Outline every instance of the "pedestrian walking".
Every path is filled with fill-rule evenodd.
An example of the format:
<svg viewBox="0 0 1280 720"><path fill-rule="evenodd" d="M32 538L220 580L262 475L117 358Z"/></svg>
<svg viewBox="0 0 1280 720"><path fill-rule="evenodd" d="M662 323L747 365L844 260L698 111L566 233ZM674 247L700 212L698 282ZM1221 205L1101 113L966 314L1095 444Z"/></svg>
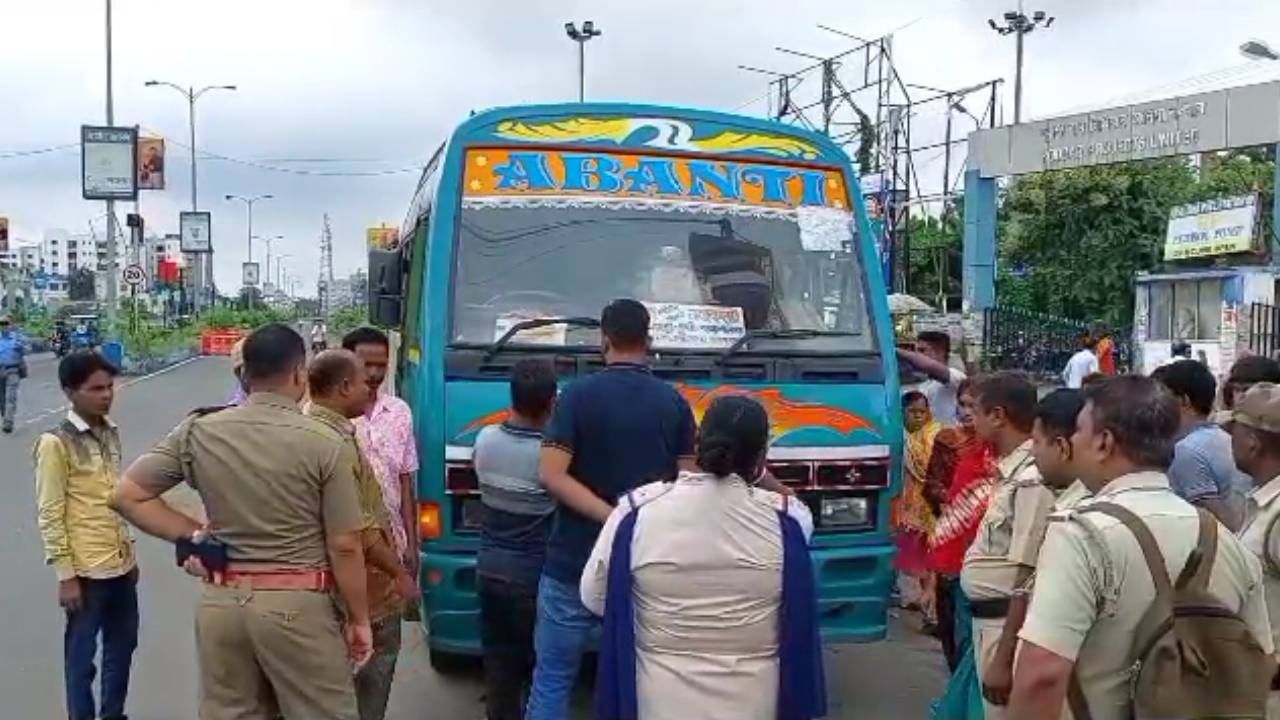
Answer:
<svg viewBox="0 0 1280 720"><path fill-rule="evenodd" d="M973 386L976 402L975 427L979 435L997 447L998 483L976 537L965 556L961 582L974 618L974 642L978 675L983 687L986 720L1003 719L1011 683L1017 636L1025 615L1031 584L1045 530L1056 497L1043 483L1031 453L1031 437L1037 400L1037 389L1024 374L1002 371L979 379Z"/></svg>
<svg viewBox="0 0 1280 720"><path fill-rule="evenodd" d="M197 411L127 470L112 499L113 507L142 531L177 544L181 556L191 554L200 561L188 563L206 578L196 617L196 639L201 677L200 719L276 718L276 703L283 717L313 720L358 720L352 672L365 664L373 653L362 536L364 521L355 466L345 461L342 437L329 426L303 415L298 407L306 382L306 344L296 332L282 324L268 324L249 334L244 347L245 372L251 392L244 406ZM172 508L161 495L184 480L197 490L209 518L208 527Z"/></svg>
<svg viewBox="0 0 1280 720"><path fill-rule="evenodd" d="M342 454L338 462L356 467L357 483L363 515L362 542L366 566L366 584L373 643L373 656L355 675L355 688L360 720L384 720L401 645L401 629L404 603L418 600L417 584L404 566L391 538L387 515L379 485L371 467L358 446L352 419L364 414L369 391L362 364L356 355L346 350L327 350L314 357L308 368L309 400L305 413L327 425L342 438Z"/></svg>
<svg viewBox="0 0 1280 720"><path fill-rule="evenodd" d="M14 327L11 318L7 315L0 315L0 393L3 397L3 401L0 405L0 414L2 418L0 426L5 434L13 433L16 417L20 383L27 375L26 353L28 348L27 340L20 330Z"/></svg>
<svg viewBox="0 0 1280 720"><path fill-rule="evenodd" d="M1259 559L1263 567L1266 602L1273 641L1280 641L1280 534L1276 531L1280 522L1280 406L1280 385L1259 382L1238 398L1229 425L1235 461L1240 469L1251 477L1254 488L1249 497L1244 524L1239 535L1245 547ZM1280 693L1273 692L1268 699L1267 718L1280 718Z"/></svg>
<svg viewBox="0 0 1280 720"><path fill-rule="evenodd" d="M918 388L926 397L933 416L936 420L944 425L956 424L957 412L957 389L966 378L965 373L950 366L951 339L949 333L938 331L923 331L918 334L914 350L897 349L898 360L914 367L929 377Z"/></svg>
<svg viewBox="0 0 1280 720"><path fill-rule="evenodd" d="M550 418L557 393L557 378L554 367L544 360L524 359L515 364L510 382L511 416L505 423L484 428L477 436L474 448L474 465L481 495L481 539L476 564L480 605L481 637L484 659L487 720L522 720L533 671L537 589L542 570L555 503L542 484L539 474L539 459L544 429Z"/></svg>
<svg viewBox="0 0 1280 720"><path fill-rule="evenodd" d="M356 354L363 363L370 396L364 415L355 421L360 445L373 468L381 489L395 546L411 576L420 582L420 549L415 476L419 467L416 438L412 413L407 403L383 389L390 362L390 341L386 334L372 327L362 327L351 331L343 339L341 347ZM418 605L412 604L408 609L409 619L415 619Z"/></svg>
<svg viewBox="0 0 1280 720"><path fill-rule="evenodd" d="M1062 378L1066 387L1070 389L1080 389L1083 385L1086 378L1095 373L1104 373L1101 368L1096 350L1099 340L1089 333L1084 333L1080 338L1080 347L1077 351L1069 360L1062 373Z"/></svg>
<svg viewBox="0 0 1280 720"><path fill-rule="evenodd" d="M1046 535L1031 603L1023 628L1009 711L1012 720L1040 720L1059 716L1068 705L1075 720L1120 720L1135 717L1166 718L1261 717L1274 668L1272 635L1265 608L1261 566L1241 542L1172 491L1164 470L1171 456L1179 422L1178 402L1158 381L1140 376L1117 376L1088 387L1073 439L1072 467L1092 494L1070 511L1055 513Z"/></svg>
<svg viewBox="0 0 1280 720"><path fill-rule="evenodd" d="M895 568L899 571L898 585L903 607L920 609L923 619L923 630L928 633L936 632L937 618L934 575L927 566L926 557L928 541L936 520L934 511L925 498L924 490L927 472L937 436L942 429L941 424L932 417L926 396L921 391L908 391L902 398L905 432L904 463L904 488L891 507L891 524L896 535Z"/></svg>
<svg viewBox="0 0 1280 720"><path fill-rule="evenodd" d="M1080 480L1072 464L1073 456L1071 441L1076 429L1077 418L1084 402L1082 391L1063 388L1055 390L1042 398L1037 406L1033 428L1031 453L1044 484L1058 495L1053 509L1058 510L1071 509L1089 495L1089 491Z"/></svg>
<svg viewBox="0 0 1280 720"><path fill-rule="evenodd" d="M81 351L67 355L58 364L59 381L71 406L62 422L38 438L34 450L38 519L46 562L54 568L58 582L58 602L65 612L64 665L67 717L71 720L124 720L133 652L137 645L139 618L136 586L138 574L133 540L126 525L107 505L120 477L121 449L118 428L109 417L117 369L97 353ZM100 702L95 703L93 692L99 637L101 642Z"/></svg>
<svg viewBox="0 0 1280 720"><path fill-rule="evenodd" d="M695 421L687 402L669 385L653 375L647 365L649 346L649 313L640 302L628 299L612 301L602 312L601 329L606 369L571 383L560 398L543 441L539 473L546 488L558 502L539 587L535 636L536 663L526 720L563 720L569 716L569 699L582 659L599 621L582 603L579 588L582 572L599 533L621 495L653 480L674 478L679 469L693 469Z"/></svg>
<svg viewBox="0 0 1280 720"><path fill-rule="evenodd" d="M591 612L604 617L594 716L598 720L808 720L826 715L827 704L814 575L807 547L814 523L804 502L754 486L764 466L770 432L768 414L757 401L740 395L717 398L706 412L698 433L696 472L681 472L674 482L649 484L622 495L606 522L582 574L580 599Z"/></svg>
<svg viewBox="0 0 1280 720"><path fill-rule="evenodd" d="M1105 328L1100 328L1096 334L1097 342L1095 346L1095 352L1098 362L1098 372L1108 376L1114 376L1117 372L1115 353L1115 343L1112 337L1112 332Z"/></svg>
<svg viewBox="0 0 1280 720"><path fill-rule="evenodd" d="M1179 402L1180 424L1172 461L1166 474L1174 491L1189 502L1210 512L1229 529L1237 531L1243 520L1245 499L1252 485L1248 477L1238 470L1232 455L1230 436L1210 419L1217 393L1216 381L1211 371L1202 363L1192 360L1181 360L1155 370L1152 377L1163 384Z"/></svg>

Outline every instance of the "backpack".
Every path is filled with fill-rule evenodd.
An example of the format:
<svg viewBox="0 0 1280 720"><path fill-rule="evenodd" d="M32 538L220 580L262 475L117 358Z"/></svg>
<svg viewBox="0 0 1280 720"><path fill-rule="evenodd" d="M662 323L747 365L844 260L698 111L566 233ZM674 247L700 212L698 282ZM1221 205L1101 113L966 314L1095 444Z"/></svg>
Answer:
<svg viewBox="0 0 1280 720"><path fill-rule="evenodd" d="M1155 584L1156 598L1139 623L1132 651L1133 665L1129 686L1132 718L1177 718L1185 720L1265 720L1266 704L1276 666L1243 619L1209 592L1208 585L1217 550L1219 525L1205 510L1199 510L1199 539L1175 583L1171 584L1164 558L1148 526L1133 512L1115 503L1097 503L1081 509L1080 513L1097 512L1111 516L1122 523L1136 538ZM1067 698L1075 720L1093 720L1077 676L1073 673Z"/></svg>

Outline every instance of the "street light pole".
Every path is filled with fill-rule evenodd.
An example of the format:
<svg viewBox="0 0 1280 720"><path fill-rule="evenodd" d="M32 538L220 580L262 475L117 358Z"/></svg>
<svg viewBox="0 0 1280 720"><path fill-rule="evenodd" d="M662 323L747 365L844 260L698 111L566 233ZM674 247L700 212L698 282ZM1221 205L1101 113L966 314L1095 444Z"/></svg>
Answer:
<svg viewBox="0 0 1280 720"><path fill-rule="evenodd" d="M198 211L197 147L196 142L196 101L206 93L212 90L224 90L233 91L238 88L234 85L218 85L206 86L198 90L191 86L183 86L167 81L149 80L143 84L148 87L162 86L171 88L183 95L188 103L191 187L190 194L191 212ZM214 285L213 280L212 248L206 258L196 261L202 264L196 274L197 284L203 285L202 279L206 281L211 291ZM202 286L195 294L198 308L203 290Z"/></svg>
<svg viewBox="0 0 1280 720"><path fill-rule="evenodd" d="M594 21L586 20L580 32L575 23L569 22L565 23L565 30L568 37L577 43L579 54L578 72L579 78L578 99L580 103L585 101L585 44L592 39L602 35L602 31L594 26Z"/></svg>
<svg viewBox="0 0 1280 720"><path fill-rule="evenodd" d="M254 237L252 233L253 213L253 207L255 203L261 200L272 199L274 195L268 194L248 197L232 194L227 194L224 199L228 201L237 200L242 202L246 205L247 211L247 232L246 236L247 246L247 264L252 263L252 241ZM246 302L249 307L252 307L252 294L246 291ZM258 281L261 282L261 276Z"/></svg>
<svg viewBox="0 0 1280 720"><path fill-rule="evenodd" d="M1022 4L1020 1L1018 10L1004 13L1004 26L989 18L989 26L1001 36L1016 34L1016 64L1015 75L1014 124L1021 123L1023 88L1024 47L1025 36L1040 27L1047 29L1055 22L1056 18L1048 15L1042 10L1036 10L1030 18L1022 11Z"/></svg>
<svg viewBox="0 0 1280 720"><path fill-rule="evenodd" d="M107 221L106 225L107 241L107 267L106 290L107 300L106 319L108 328L114 334L117 315L118 277L115 235L116 231L115 204L113 200L106 200ZM106 64L106 97L105 104L106 126L114 126L113 83L112 0L105 0Z"/></svg>

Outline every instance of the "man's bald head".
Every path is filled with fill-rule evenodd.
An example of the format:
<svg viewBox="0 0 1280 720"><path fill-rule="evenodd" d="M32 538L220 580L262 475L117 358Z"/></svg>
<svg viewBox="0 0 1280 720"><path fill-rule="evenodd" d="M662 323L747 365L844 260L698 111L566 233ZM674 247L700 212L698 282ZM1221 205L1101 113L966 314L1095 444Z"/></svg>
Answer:
<svg viewBox="0 0 1280 720"><path fill-rule="evenodd" d="M321 352L312 359L308 369L308 380L311 402L352 418L362 414L367 401L368 391L364 376L363 364L353 352L342 349L334 349Z"/></svg>

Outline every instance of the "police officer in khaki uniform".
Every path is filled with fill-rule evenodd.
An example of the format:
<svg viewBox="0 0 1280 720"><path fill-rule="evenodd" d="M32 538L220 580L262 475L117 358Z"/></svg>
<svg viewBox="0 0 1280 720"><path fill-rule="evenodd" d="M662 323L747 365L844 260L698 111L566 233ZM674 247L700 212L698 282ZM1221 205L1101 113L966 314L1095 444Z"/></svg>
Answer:
<svg viewBox="0 0 1280 720"><path fill-rule="evenodd" d="M304 391L306 348L301 336L286 326L272 323L247 337L243 352L250 397L244 406L194 414L127 471L114 497L112 506L144 532L176 543L194 540L207 550L199 522L171 508L160 495L184 480L199 491L215 538L225 544L228 562L222 572L209 573L197 614L196 635L201 672L200 720L274 720L277 711L290 720L358 720L351 670L368 661L372 646L361 535L364 523L353 466L342 461L342 437L329 426L304 416L297 405ZM344 629L331 594L335 589L343 607Z"/></svg>
<svg viewBox="0 0 1280 720"><path fill-rule="evenodd" d="M976 403L975 428L979 435L995 445L999 454L998 483L976 537L965 556L960 583L969 601L974 617L973 635L978 675L983 687L986 720L1000 720L1012 681L1014 655L1043 535L1055 501L1054 493L1044 484L1031 452L1037 397L1035 386L1023 374L1002 372L981 378L972 385Z"/></svg>
<svg viewBox="0 0 1280 720"><path fill-rule="evenodd" d="M1083 512L1094 503L1114 503L1134 513L1149 529L1173 577L1179 576L1199 538L1199 512L1172 491L1165 473L1179 424L1178 401L1156 381L1141 376L1118 376L1088 387L1073 442L1073 467L1092 494L1073 510L1053 514L1041 553L1034 592L1022 631L1008 716L1012 720L1041 720L1059 716L1067 706L1068 691L1074 674L1092 720L1127 720L1132 714L1130 690L1138 625L1156 598L1155 585L1134 534L1118 520L1098 512ZM1225 531L1220 533L1207 589L1224 605L1245 620L1266 653L1275 651L1264 602L1261 566L1240 541Z"/></svg>
<svg viewBox="0 0 1280 720"><path fill-rule="evenodd" d="M361 720L384 720L401 644L402 611L406 600L416 600L418 596L416 584L399 558L390 534L387 514L377 478L358 445L352 418L363 416L368 403L369 390L362 361L352 352L345 350L326 350L314 357L309 367L309 400L303 412L334 429L342 438L343 452L341 462L355 468L364 521L362 537L367 573L367 588L374 652L370 660L355 676L356 697Z"/></svg>
<svg viewBox="0 0 1280 720"><path fill-rule="evenodd" d="M1237 397L1227 428L1231 432L1233 454L1238 468L1253 478L1254 488L1247 501L1245 520L1240 532L1241 540L1249 551L1259 558L1263 566L1267 608L1274 640L1280 643L1280 584L1280 386L1270 383L1258 383ZM1272 693L1268 706L1268 717L1280 718L1280 694Z"/></svg>

